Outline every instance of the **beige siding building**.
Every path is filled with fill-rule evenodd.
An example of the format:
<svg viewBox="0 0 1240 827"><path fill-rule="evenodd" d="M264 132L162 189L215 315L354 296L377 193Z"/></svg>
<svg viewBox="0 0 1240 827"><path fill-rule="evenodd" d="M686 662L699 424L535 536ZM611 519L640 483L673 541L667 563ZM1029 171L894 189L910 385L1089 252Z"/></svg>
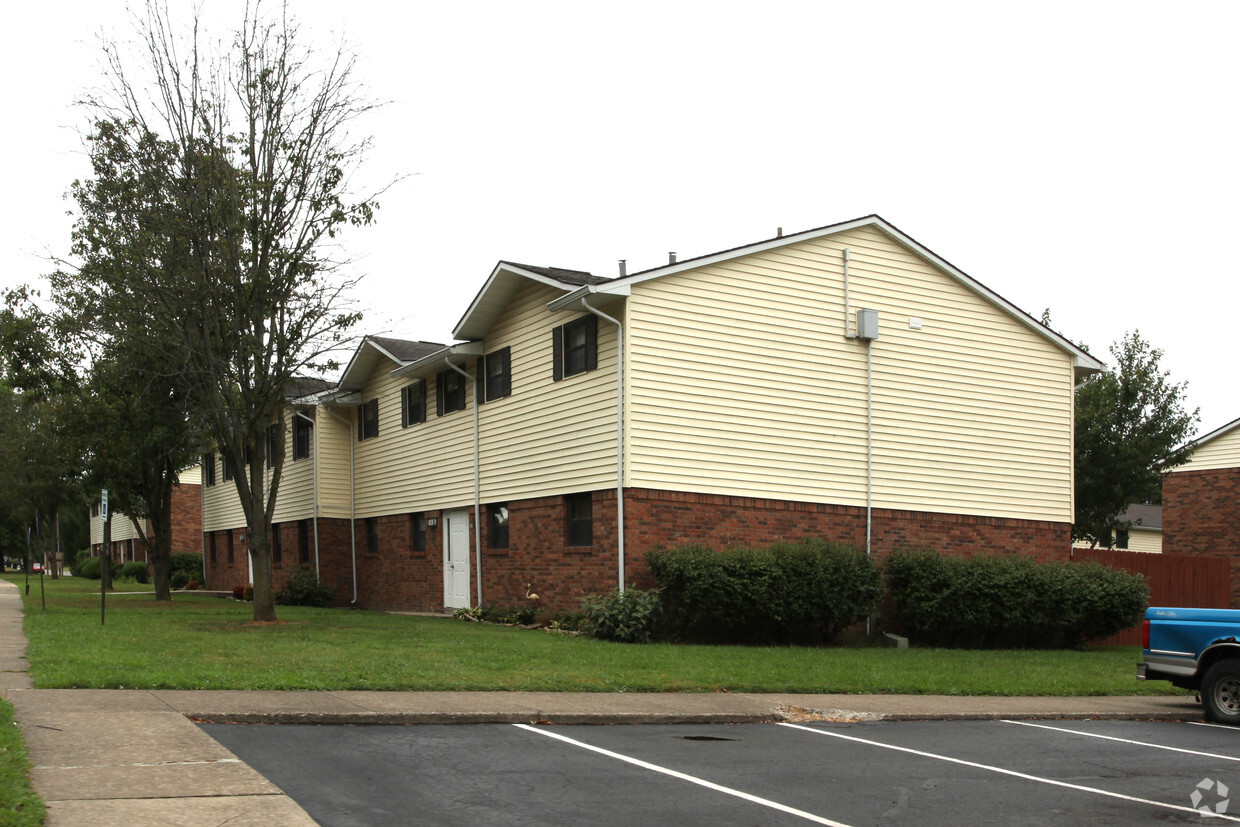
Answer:
<svg viewBox="0 0 1240 827"><path fill-rule="evenodd" d="M654 547L682 542L749 543L816 535L853 542L880 557L901 545L1064 556L1073 517L1073 387L1081 377L1102 368L1096 360L878 217L872 216L611 279L576 271L500 262L458 324L450 347L371 337L362 343L337 387L307 406L316 438L308 472L288 463L276 522L316 520L320 571L330 571L351 602L382 608L434 609L480 602L518 604L531 583L549 605L575 607L583 594L649 583L643 555ZM224 490L211 492L208 531L240 525ZM326 519L336 520L331 543L323 541Z"/></svg>

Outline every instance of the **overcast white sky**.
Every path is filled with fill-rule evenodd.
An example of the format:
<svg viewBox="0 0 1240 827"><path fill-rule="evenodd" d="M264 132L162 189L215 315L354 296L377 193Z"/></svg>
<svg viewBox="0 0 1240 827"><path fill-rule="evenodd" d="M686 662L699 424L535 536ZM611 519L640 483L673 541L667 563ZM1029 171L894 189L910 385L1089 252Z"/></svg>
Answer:
<svg viewBox="0 0 1240 827"><path fill-rule="evenodd" d="M378 224L346 239L364 281L357 297L366 313L365 331L444 342L498 259L613 274L622 257L632 272L662 263L670 250L685 258L876 212L1034 317L1050 307L1055 329L1107 360L1109 344L1135 328L1165 353L1164 365L1201 411L1201 435L1240 416L1236 337L1240 282L1233 242L1240 224L1240 48L1238 3L752 2L424 2L291 0L306 36L328 50L344 35L361 58L360 71L373 96L391 103L362 125L377 142L366 167L375 182L408 174L383 200ZM64 192L88 170L77 131L86 115L71 104L98 80L96 33L130 37L124 2L50 0L10 8L1 52L6 114L0 149L8 170L0 220L0 287L40 281L48 252L66 253L70 228ZM238 21L242 0L200 0L211 19Z"/></svg>

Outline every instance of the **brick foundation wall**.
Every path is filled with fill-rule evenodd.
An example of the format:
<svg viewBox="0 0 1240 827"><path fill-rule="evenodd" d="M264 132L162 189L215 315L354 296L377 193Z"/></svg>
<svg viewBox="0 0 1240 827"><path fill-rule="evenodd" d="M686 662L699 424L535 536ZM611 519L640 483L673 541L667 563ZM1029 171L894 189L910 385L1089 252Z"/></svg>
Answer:
<svg viewBox="0 0 1240 827"><path fill-rule="evenodd" d="M553 611L578 609L585 594L605 594L618 586L615 490L592 492L593 531L590 545L569 545L566 499L556 496L509 502L509 540L507 549L490 548L485 531L482 553L482 588L484 605L527 607L526 585L540 597L536 605ZM695 541L719 547L737 544L754 545L813 536L865 546L865 512L862 508L638 489L626 490L626 586L648 588L653 585L644 557L651 549ZM427 527L425 552L412 549L412 523L408 513L376 517L377 551L371 554L366 519L356 520L358 607L373 610L443 611L443 513L434 511L423 514L437 525ZM1061 523L874 509L872 547L878 560L900 547L929 547L956 554L1023 553L1044 560L1066 560L1070 546L1070 524ZM353 578L348 520L319 519L319 563L322 580L336 587L336 605L351 603ZM234 564L227 565L225 532L217 532L217 562L207 562L209 588L227 590L248 580L243 530L234 530ZM277 589L297 562L300 534L308 523L292 522L281 525L283 556L272 568ZM470 507L470 603L477 603L477 563Z"/></svg>
<svg viewBox="0 0 1240 827"><path fill-rule="evenodd" d="M1226 558L1231 561L1230 594L1230 608L1240 608L1240 468L1198 471L1183 471L1165 475L1163 482L1163 549L1165 553Z"/></svg>

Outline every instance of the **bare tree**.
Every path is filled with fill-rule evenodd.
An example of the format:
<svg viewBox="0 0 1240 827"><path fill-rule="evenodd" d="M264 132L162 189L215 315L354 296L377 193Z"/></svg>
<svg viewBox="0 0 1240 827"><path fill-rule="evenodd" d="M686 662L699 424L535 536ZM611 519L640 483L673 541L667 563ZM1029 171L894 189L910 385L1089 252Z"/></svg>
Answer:
<svg viewBox="0 0 1240 827"><path fill-rule="evenodd" d="M164 3L150 0L137 24L141 39L137 58L115 42L104 43L110 90L88 99L96 142L95 180L78 186L79 196L106 180L112 200L106 205L79 197L78 252L86 262L64 279L88 317L112 330L141 328L147 332L148 357L181 376L189 397L232 474L245 515L254 577L254 620L275 620L269 529L282 476L283 449L275 451L269 469L264 444L271 427L277 446L283 446L286 393L294 377L327 369L359 318L346 296L354 281L344 276L331 244L343 228L371 223L377 204L373 195L352 199L349 182L370 144L349 134L354 122L373 107L354 81L355 61L342 47L324 58L298 41L299 30L284 6L271 15L254 5L229 44L211 46L200 32L197 19L180 35ZM112 263L92 269L91 258Z"/></svg>

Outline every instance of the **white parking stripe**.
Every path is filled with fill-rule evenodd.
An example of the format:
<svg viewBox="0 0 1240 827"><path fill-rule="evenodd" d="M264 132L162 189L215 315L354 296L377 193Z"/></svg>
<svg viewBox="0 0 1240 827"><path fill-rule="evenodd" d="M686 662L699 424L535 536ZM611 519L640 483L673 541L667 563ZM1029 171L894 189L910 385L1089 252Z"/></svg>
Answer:
<svg viewBox="0 0 1240 827"><path fill-rule="evenodd" d="M802 730L811 733L850 741L975 768L1050 785L1163 808L1200 815L1199 811L1192 807L1144 799L1104 790L1031 775L1003 768L874 741L823 729L818 729L791 723L777 722L778 726ZM1211 816L1226 821L1240 822L1240 818L1221 814Z"/></svg>
<svg viewBox="0 0 1240 827"><path fill-rule="evenodd" d="M1228 725L1197 721L1187 721L1186 723L1193 725L1225 729L1234 732L1240 732L1240 729L1234 725Z"/></svg>
<svg viewBox="0 0 1240 827"><path fill-rule="evenodd" d="M1224 760L1240 762L1240 757L1186 749L1092 733L1082 732L1071 729L1023 721L1006 720L1000 722L1010 724L1057 731L1082 736L1114 741L1170 751Z"/></svg>
<svg viewBox="0 0 1240 827"><path fill-rule="evenodd" d="M808 820L815 823L837 827L849 827L847 825L740 791L720 785L673 770L578 741L548 730L521 724L514 724L517 728L548 737L649 770L692 783L700 786Z"/></svg>

